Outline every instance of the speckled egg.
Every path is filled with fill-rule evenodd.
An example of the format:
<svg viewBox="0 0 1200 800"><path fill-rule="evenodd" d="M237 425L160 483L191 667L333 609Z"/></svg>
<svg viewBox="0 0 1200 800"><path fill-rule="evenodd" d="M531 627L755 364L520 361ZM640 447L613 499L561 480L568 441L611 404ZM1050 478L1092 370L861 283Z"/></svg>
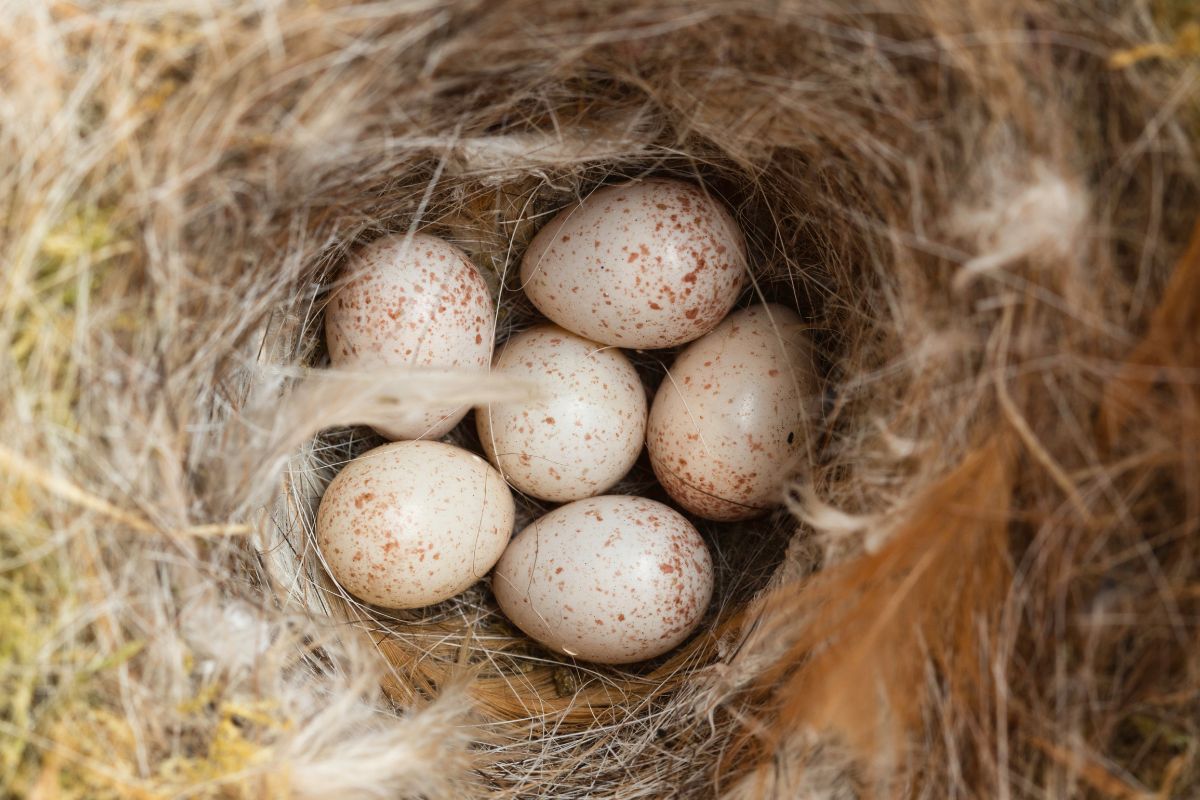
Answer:
<svg viewBox="0 0 1200 800"><path fill-rule="evenodd" d="M528 635L552 650L587 661L615 664L636 662L664 654L688 637L699 623L709 604L713 586L713 564L706 545L694 527L681 515L662 503L640 497L608 495L576 501L550 512L518 533L496 566L491 583L501 610Z"/></svg>
<svg viewBox="0 0 1200 800"><path fill-rule="evenodd" d="M493 371L520 377L535 384L543 399L534 402L501 404L476 409L476 420L481 442L490 461L496 465L515 489L546 501L563 502L600 494L615 485L631 468L643 447L648 406L645 390L634 367L619 349L605 347L553 325L542 325L518 334L505 343L494 362Z"/></svg>
<svg viewBox="0 0 1200 800"><path fill-rule="evenodd" d="M811 351L802 323L796 312L776 304L762 304L732 314L712 332L687 347L677 358L655 395L648 422L647 444L653 470L670 496L689 512L715 521L755 518L781 503L783 481L805 456L806 400L815 387Z"/></svg>
<svg viewBox="0 0 1200 800"><path fill-rule="evenodd" d="M317 543L330 572L345 589L365 602L391 608L417 608L450 598L477 582L491 569L510 540L514 524L514 505L511 493L499 473L481 457L446 443L408 440L378 447L351 461L330 483L320 503L317 520Z"/></svg>
<svg viewBox="0 0 1200 800"><path fill-rule="evenodd" d="M747 276L744 238L729 212L697 186L676 180L651 179L599 189L575 206L561 212L537 234L524 255L521 268L522 287L535 305L550 319L573 332L602 343L629 348L664 348L688 342L713 329L733 306Z"/></svg>
<svg viewBox="0 0 1200 800"><path fill-rule="evenodd" d="M350 281L332 296L326 312L326 338L332 364L349 368L398 367L451 368L486 371L491 358L495 321L492 297L482 276L461 249L433 235L417 234L409 238L398 234L374 241L357 252L345 269ZM456 408L431 408L411 420L377 428L387 439L437 439L455 426L469 409L464 406Z"/></svg>

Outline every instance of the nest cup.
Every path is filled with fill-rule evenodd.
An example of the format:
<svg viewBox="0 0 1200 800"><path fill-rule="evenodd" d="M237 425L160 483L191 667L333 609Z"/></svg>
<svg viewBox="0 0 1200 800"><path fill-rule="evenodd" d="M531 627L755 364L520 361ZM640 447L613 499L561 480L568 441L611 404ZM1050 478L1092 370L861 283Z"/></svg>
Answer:
<svg viewBox="0 0 1200 800"><path fill-rule="evenodd" d="M390 697L406 706L438 692L439 686L464 681L483 718L498 724L491 735L516 741L571 734L579 753L614 736L613 726L651 727L660 747L696 747L704 738L692 721L682 726L671 720L672 704L695 703L694 692L685 691L691 674L710 667L735 646L739 612L772 582L799 528L783 502L790 477L818 472L815 448L803 463L783 466L778 508L748 522L724 523L693 519L713 554L716 569L714 599L696 634L664 656L632 665L608 666L575 661L544 649L509 623L498 609L485 580L463 594L437 605L408 612L366 606L337 586L320 559L314 527L321 491L346 461L386 442L366 426L352 426L323 431L305 450L302 468L284 494L292 500L285 534L306 557L284 566L283 579L293 585L297 574L312 586L309 596L315 610L360 626L390 667L383 686ZM762 301L788 304L812 322L807 333L820 343L828 341L817 285L807 283L824 270L820 248L807 240L801 252L782 249L768 198L745 171L715 153L705 165L686 155L664 153L661 157L620 160L589 167L502 176L501 180L442 179L429 194L428 221L398 218L402 227L365 230L351 247L368 242L380 234L418 230L440 236L464 249L489 280L499 306L496 343L545 320L520 289L520 256L538 230L558 212L603 186L655 177L682 180L699 186L733 211L747 239L751 277L734 310ZM655 350L626 350L651 398L682 346ZM633 494L673 503L657 482L644 450L631 472L607 494ZM330 363L322 341L323 318L318 313L296 334L310 351L309 366L326 369ZM518 531L556 506L516 492ZM472 411L448 436L448 441L481 454ZM793 575L816 566L817 551L800 537L788 560ZM805 397L810 413L808 442L820 436L824 396ZM323 273L336 290L339 264L334 263ZM626 768L618 760L605 766L614 773ZM518 134L498 131L490 134L499 139ZM806 278L797 258L808 264Z"/></svg>

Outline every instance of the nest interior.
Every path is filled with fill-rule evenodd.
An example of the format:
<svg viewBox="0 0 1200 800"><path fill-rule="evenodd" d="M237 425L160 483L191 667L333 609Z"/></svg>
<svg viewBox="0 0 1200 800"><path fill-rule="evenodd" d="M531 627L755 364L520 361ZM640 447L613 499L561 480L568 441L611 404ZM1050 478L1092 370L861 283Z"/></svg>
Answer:
<svg viewBox="0 0 1200 800"><path fill-rule="evenodd" d="M1200 238L1196 238L1199 25L1186 3L962 2L467 2L134 2L19 5L0 24L0 242L3 261L0 474L0 774L17 795L48 797L531 797L1187 797L1200 791L1200 566ZM361 376L326 369L321 312L350 249L386 232L432 230L466 249L500 298L500 338L536 319L514 275L525 244L554 211L604 184L652 174L700 182L732 209L750 244L753 284L741 300L789 303L809 321L821 363L807 461L779 513L753 523L704 527L719 566L717 599L700 634L674 654L634 668L597 668L552 658L502 621L484 587L424 612L386 614L357 605L328 579L312 541L314 505L340 463L380 441L360 425L409 406L502 400L519 386L439 371ZM634 354L648 385L660 380L671 353ZM644 462L621 488L656 492Z"/></svg>

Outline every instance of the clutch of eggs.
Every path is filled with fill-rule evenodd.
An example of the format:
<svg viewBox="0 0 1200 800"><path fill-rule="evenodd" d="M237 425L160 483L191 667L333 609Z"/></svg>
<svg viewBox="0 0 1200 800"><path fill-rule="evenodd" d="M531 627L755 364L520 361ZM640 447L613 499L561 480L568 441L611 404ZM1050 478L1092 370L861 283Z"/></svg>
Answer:
<svg viewBox="0 0 1200 800"><path fill-rule="evenodd" d="M534 238L521 263L521 281L533 304L556 324L541 324L510 337L491 360L495 320L488 284L459 248L428 234L386 236L359 251L348 264L346 283L332 298L325 317L331 362L354 368L446 367L512 374L539 387L537 400L476 408L476 427L488 462L461 448L434 441L404 441L379 447L350 462L327 488L318 513L316 537L327 567L343 588L364 601L389 608L415 608L451 598L493 571L492 587L500 608L516 626L551 650L587 661L622 664L659 656L689 637L704 616L713 590L713 565L706 544L685 516L649 498L603 495L625 476L646 444L653 471L674 502L695 516L716 520L750 519L780 504L783 480L806 452L806 398L814 389L812 357L800 317L785 307L766 303L729 314L747 279L745 240L727 210L697 187L674 180L653 179L602 188L559 214ZM639 375L619 347L660 348L689 343L673 362L650 405ZM434 439L450 431L467 410L431 409L418 424L381 427L379 432L392 439ZM511 538L515 508L509 487L541 500L563 503Z"/></svg>

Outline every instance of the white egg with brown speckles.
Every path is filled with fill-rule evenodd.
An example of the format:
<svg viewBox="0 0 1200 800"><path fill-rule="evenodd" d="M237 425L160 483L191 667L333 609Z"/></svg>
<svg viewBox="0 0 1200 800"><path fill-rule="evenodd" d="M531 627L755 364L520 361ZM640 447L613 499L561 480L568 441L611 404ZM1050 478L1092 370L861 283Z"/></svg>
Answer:
<svg viewBox="0 0 1200 800"><path fill-rule="evenodd" d="M724 521L750 519L782 503L783 484L791 470L800 466L806 451L807 401L815 386L811 350L803 323L794 311L776 304L761 304L732 314L713 331L687 347L677 358L656 393L648 419L647 445L653 471L672 498L688 511L704 518Z"/></svg>
<svg viewBox="0 0 1200 800"><path fill-rule="evenodd" d="M694 631L707 610L713 587L713 563L706 545L694 527L682 515L662 503L641 497L608 495L576 501L546 514L516 535L493 572L492 587L501 610L527 635L553 650L582 660L613 664L631 663L659 656L680 644Z"/></svg>
<svg viewBox="0 0 1200 800"><path fill-rule="evenodd" d="M521 281L527 295L548 318L571 331L604 344L630 348L665 348L691 341L713 329L731 309L747 278L745 239L727 209L696 185L674 180L650 179L598 189L578 204L561 212L534 237L521 262Z"/></svg>
<svg viewBox="0 0 1200 800"><path fill-rule="evenodd" d="M535 385L542 398L531 402L497 404L476 409L476 420L481 443L488 457L515 489L543 500L565 502L603 493L617 483L633 466L643 446L648 405L645 390L634 367L620 350L585 339L553 325L542 325L513 336L500 349L492 371L525 379Z"/></svg>
<svg viewBox="0 0 1200 800"><path fill-rule="evenodd" d="M485 280L461 249L437 237L421 233L410 237L399 234L376 240L356 253L346 268L350 281L333 295L326 311L326 338L332 365L358 369L385 367L448 368L486 372L491 359L495 322L492 298ZM417 414L415 418L377 427L378 432L390 439L435 439L448 433L470 409L466 405L455 408L431 408Z"/></svg>
<svg viewBox="0 0 1200 800"><path fill-rule="evenodd" d="M442 442L407 441L380 446L351 461L328 486L320 504L316 525L318 545L332 576L349 592L365 602L391 608L417 608L453 597L483 578L500 557L512 534L515 508L510 491L498 472L478 455Z"/></svg>

